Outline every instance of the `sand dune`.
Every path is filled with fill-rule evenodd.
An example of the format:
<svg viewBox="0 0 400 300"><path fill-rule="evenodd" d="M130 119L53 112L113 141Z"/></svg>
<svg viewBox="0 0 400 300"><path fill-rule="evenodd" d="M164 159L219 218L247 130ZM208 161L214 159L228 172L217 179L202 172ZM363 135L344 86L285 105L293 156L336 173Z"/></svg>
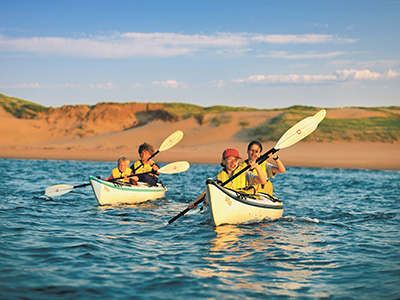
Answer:
<svg viewBox="0 0 400 300"><path fill-rule="evenodd" d="M157 149L168 135L177 130L181 130L185 133L183 140L173 148L160 153L157 157L158 162L169 162L179 160L186 160L192 163L218 164L223 150L229 147L237 148L243 157L246 157L246 128L251 128L261 124L265 119L273 117L280 113L279 111L264 111L234 112L224 113L232 119L229 123L216 126L207 121L202 126L194 117L171 122L147 119L148 124L126 130L125 125L114 120L109 121L102 119L85 125L87 133L93 132L85 136L79 133L83 125L75 126L70 119L64 118L49 122L46 118L32 119L18 119L0 108L0 157L5 158L79 160L98 160L115 161L119 156L124 155L136 160L138 145L146 141L152 144ZM323 143L302 141L278 153L288 167L358 168L371 169L400 170L400 144L362 142L337 142ZM330 110L327 118L344 118L363 117L364 110L353 108ZM274 146L274 142L264 143L264 149L268 150ZM245 129L239 124L242 119L249 120ZM380 112L369 111L370 116ZM212 114L206 117L211 118Z"/></svg>

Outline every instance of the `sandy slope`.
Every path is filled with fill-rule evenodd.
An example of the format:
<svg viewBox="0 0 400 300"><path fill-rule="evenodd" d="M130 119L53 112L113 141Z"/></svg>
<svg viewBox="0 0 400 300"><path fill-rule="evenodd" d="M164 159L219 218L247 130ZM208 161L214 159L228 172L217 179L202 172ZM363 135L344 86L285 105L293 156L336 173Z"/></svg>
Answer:
<svg viewBox="0 0 400 300"><path fill-rule="evenodd" d="M35 120L28 120L18 119L0 109L0 157L5 158L49 159L74 160L102 160L113 161L122 155L128 156L132 160L137 158L137 146L145 141L152 143L157 150L164 139L176 130L182 130L185 135L183 140L173 148L159 154L156 159L161 162L169 162L179 160L186 160L192 163L201 163L218 164L223 150L229 147L237 148L244 158L247 144L246 129L256 126L279 113L262 111L229 113L231 120L228 124L223 124L217 127L207 122L202 126L193 118L170 123L161 121L153 121L144 126L126 130L80 138L73 130L57 127L43 119ZM393 169L400 170L400 144L393 144L354 142L348 143L344 142L322 143L300 142L278 153L287 166L341 168ZM329 118L342 118L361 117L365 111L352 108L329 111ZM113 131L113 123L102 122L102 132ZM274 146L274 142L264 143L264 147L267 151ZM240 123L244 119L249 122L244 128ZM380 114L372 111L368 114Z"/></svg>

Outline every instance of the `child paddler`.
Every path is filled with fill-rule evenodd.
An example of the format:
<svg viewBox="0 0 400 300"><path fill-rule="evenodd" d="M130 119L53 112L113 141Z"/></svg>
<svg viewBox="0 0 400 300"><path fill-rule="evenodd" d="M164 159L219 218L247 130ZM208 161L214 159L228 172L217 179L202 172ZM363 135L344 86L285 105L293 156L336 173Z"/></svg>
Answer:
<svg viewBox="0 0 400 300"><path fill-rule="evenodd" d="M158 174L159 166L150 158L154 151L153 146L147 143L142 143L139 147L138 151L140 159L135 162L131 165L132 175L137 175L131 177L131 183L136 184L138 181L147 183L151 186L156 185L158 181L158 177L159 173Z"/></svg>
<svg viewBox="0 0 400 300"><path fill-rule="evenodd" d="M275 153L269 155L269 158L272 158L277 165L269 164L266 159L260 166L262 171L266 176L267 181L266 184L257 184L256 187L257 192L265 193L273 196L273 185L269 179L275 177L279 173L285 173L286 169L283 163ZM263 150L262 144L258 141L253 141L249 143L247 149L248 159L243 162L244 166L248 165L249 161L253 161L257 159L261 156L262 148ZM252 171L256 174L256 169Z"/></svg>
<svg viewBox="0 0 400 300"><path fill-rule="evenodd" d="M223 187L225 187L237 191L250 192L252 186L259 184L266 184L267 180L265 175L258 164L255 160L249 160L250 168L256 170L257 175L250 171L246 171L239 175ZM228 148L223 152L222 157L221 166L224 168L217 174L217 182L222 183L226 181L233 176L234 176L244 168L247 166L244 164L240 164L241 157L236 149ZM195 208L194 206L194 202L205 196L206 190L201 195L197 197L195 201L191 202L188 207L191 209Z"/></svg>
<svg viewBox="0 0 400 300"><path fill-rule="evenodd" d="M119 178L117 181L129 183L130 181L128 177L132 172L131 168L128 167L130 163L129 159L123 156L119 158L118 159L117 164L117 168L112 169L112 174L107 178L103 179L107 181L114 179ZM119 177L124 177L122 178Z"/></svg>

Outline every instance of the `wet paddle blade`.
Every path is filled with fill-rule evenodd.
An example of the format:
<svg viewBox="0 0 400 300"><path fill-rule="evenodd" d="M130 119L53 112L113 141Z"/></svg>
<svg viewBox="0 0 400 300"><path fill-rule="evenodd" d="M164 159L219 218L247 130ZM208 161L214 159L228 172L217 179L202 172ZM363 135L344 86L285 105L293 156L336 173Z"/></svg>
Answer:
<svg viewBox="0 0 400 300"><path fill-rule="evenodd" d="M187 171L189 169L190 165L187 161L178 161L180 162L176 162L168 164L160 168L158 171L159 172L163 174L175 174Z"/></svg>
<svg viewBox="0 0 400 300"><path fill-rule="evenodd" d="M293 126L287 131L285 133L279 140L274 148L278 150L284 148L288 147L294 144L303 139L313 132L317 127L319 123L323 120L326 114L326 110L322 110L313 116L304 119L297 123Z"/></svg>
<svg viewBox="0 0 400 300"><path fill-rule="evenodd" d="M178 142L182 140L183 136L183 132L180 130L178 130L165 139L163 143L161 145L158 151L161 152L169 149L176 145Z"/></svg>
<svg viewBox="0 0 400 300"><path fill-rule="evenodd" d="M58 184L60 185L56 185L46 188L45 193L46 196L53 198L53 197L62 195L67 193L71 191L74 187L70 185L66 184Z"/></svg>

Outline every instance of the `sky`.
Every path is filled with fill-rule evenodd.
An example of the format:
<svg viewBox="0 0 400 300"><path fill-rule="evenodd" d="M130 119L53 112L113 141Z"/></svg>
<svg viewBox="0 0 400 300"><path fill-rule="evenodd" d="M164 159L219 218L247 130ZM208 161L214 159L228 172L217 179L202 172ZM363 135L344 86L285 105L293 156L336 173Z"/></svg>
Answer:
<svg viewBox="0 0 400 300"><path fill-rule="evenodd" d="M400 1L4 1L0 1L0 93L48 106L86 104L93 105L100 102L178 102L195 104L206 107L216 105L243 106L263 109L284 108L295 104L328 108L352 106L383 106L400 105Z"/></svg>

